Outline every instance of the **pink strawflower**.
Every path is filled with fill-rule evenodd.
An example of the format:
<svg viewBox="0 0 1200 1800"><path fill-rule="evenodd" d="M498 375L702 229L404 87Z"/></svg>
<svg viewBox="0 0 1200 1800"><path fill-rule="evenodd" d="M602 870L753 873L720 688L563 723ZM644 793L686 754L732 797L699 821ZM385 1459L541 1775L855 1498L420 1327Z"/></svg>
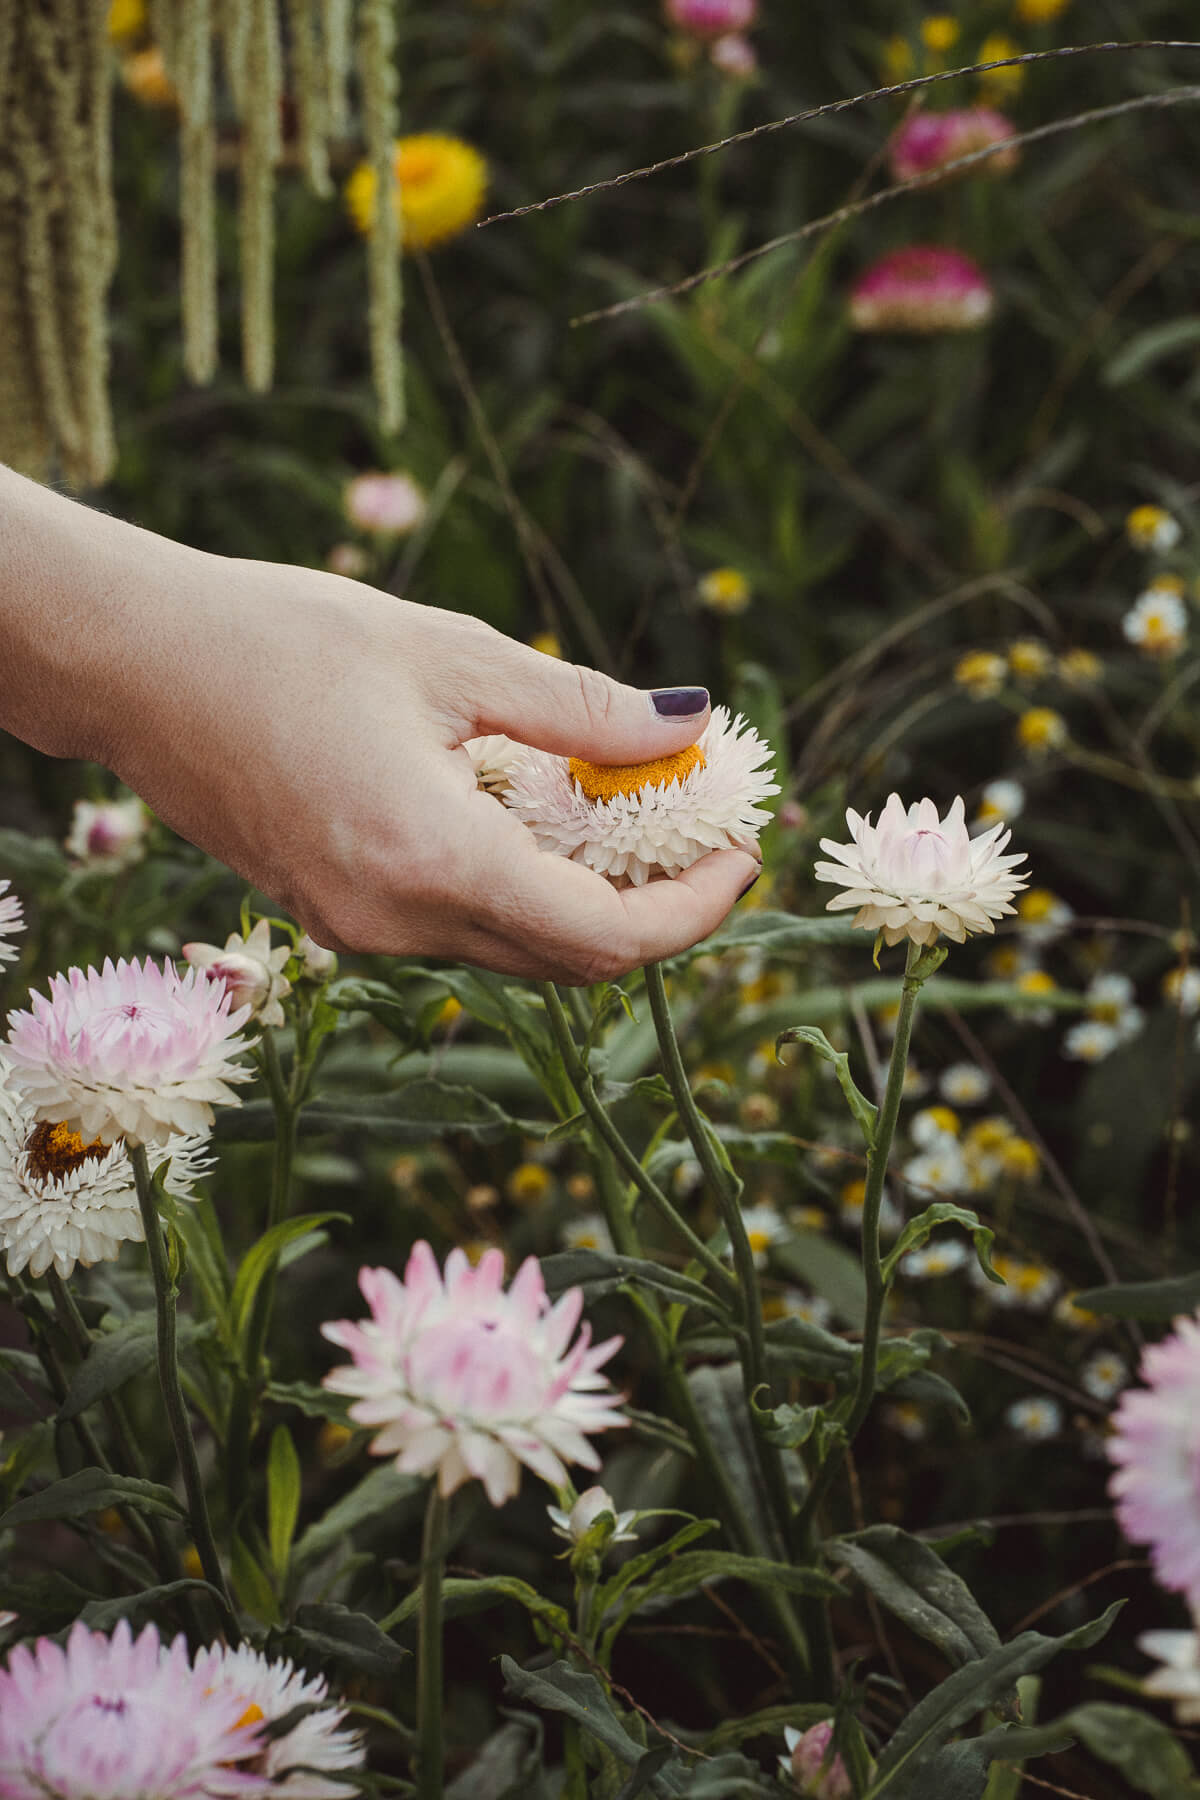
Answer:
<svg viewBox="0 0 1200 1800"><path fill-rule="evenodd" d="M790 1726L784 1731L789 1755L780 1758L781 1765L804 1800L852 1800L853 1789L842 1757L833 1748L834 1725L832 1720L824 1720L812 1726L802 1733Z"/></svg>
<svg viewBox="0 0 1200 1800"><path fill-rule="evenodd" d="M1125 1390L1114 1413L1106 1451L1116 1467L1109 1484L1122 1531L1132 1542L1148 1544L1157 1580L1167 1589L1186 1594L1194 1611L1200 1606L1200 1356L1200 1318L1182 1318L1168 1337L1143 1351L1139 1373L1147 1387Z"/></svg>
<svg viewBox="0 0 1200 1800"><path fill-rule="evenodd" d="M8 1050L13 1079L40 1120L65 1123L86 1140L110 1144L121 1138L144 1144L165 1144L171 1136L204 1133L213 1125L213 1103L240 1104L226 1083L249 1079L253 1071L229 1059L251 1046L235 1033L249 1015L248 1007L231 1010L229 993L191 968L181 979L172 964L106 959L101 972L76 968L50 979L50 998L31 994L32 1010L9 1013Z"/></svg>
<svg viewBox="0 0 1200 1800"><path fill-rule="evenodd" d="M10 961L15 961L18 955L16 946L5 941L11 934L25 929L21 901L14 895L4 896L10 885L9 880L0 880L0 966Z"/></svg>
<svg viewBox="0 0 1200 1800"><path fill-rule="evenodd" d="M1005 142L1016 135L1014 126L1004 115L990 108L974 107L938 113L916 112L899 127L890 143L890 159L893 176L902 181L930 172L974 151ZM1018 150L1011 146L974 165L985 173L999 174L1012 170L1019 158Z"/></svg>
<svg viewBox="0 0 1200 1800"><path fill-rule="evenodd" d="M239 1717L250 1716L270 1727L298 1707L312 1708L284 1733L268 1738L263 1751L245 1766L270 1780L270 1794L286 1796L286 1800L347 1800L358 1784L347 1785L346 1772L361 1768L363 1752L359 1734L341 1728L346 1710L330 1704L326 1679L296 1670L290 1661L273 1660L245 1644L235 1649L217 1643L196 1653L195 1670L209 1694L235 1701Z"/></svg>
<svg viewBox="0 0 1200 1800"><path fill-rule="evenodd" d="M567 1348L582 1310L582 1291L574 1287L550 1305L537 1258L527 1258L505 1293L503 1252L490 1248L473 1268L461 1248L450 1251L442 1277L429 1244L421 1240L412 1249L402 1282L390 1269L361 1269L358 1283L373 1317L363 1324L345 1320L324 1324L322 1335L350 1353L353 1364L333 1369L323 1385L356 1398L349 1415L357 1424L381 1426L370 1447L377 1454L394 1456L401 1472L437 1475L441 1493L448 1496L472 1477L482 1480L491 1504L500 1505L517 1492L522 1463L557 1489L566 1484L565 1462L600 1467L586 1435L626 1424L613 1391L598 1371L624 1341L617 1336L593 1347L588 1324Z"/></svg>
<svg viewBox="0 0 1200 1800"><path fill-rule="evenodd" d="M389 535L410 532L420 524L426 515L427 503L423 491L411 477L402 473L368 472L354 478L346 485L344 505L347 516L354 524L367 531Z"/></svg>
<svg viewBox="0 0 1200 1800"><path fill-rule="evenodd" d="M714 39L746 30L755 23L759 0L664 0L664 8L668 22L690 36L705 39Z"/></svg>
<svg viewBox="0 0 1200 1800"><path fill-rule="evenodd" d="M182 1634L167 1649L150 1623L134 1641L127 1621L120 1622L110 1638L76 1622L64 1648L47 1638L14 1647L0 1676L0 1796L7 1800L202 1800L267 1791L264 1779L235 1766L260 1749L258 1721L241 1723L246 1706L233 1691L212 1691L203 1668L191 1668Z"/></svg>
<svg viewBox="0 0 1200 1800"><path fill-rule="evenodd" d="M188 964L202 972L209 980L223 984L234 1008L248 1007L251 1016L265 1025L280 1027L286 1022L281 1000L291 992L291 985L282 972L293 952L288 944L270 948L270 921L262 917L244 940L239 932L231 933L223 947L197 942L185 944L182 953Z"/></svg>
<svg viewBox="0 0 1200 1800"><path fill-rule="evenodd" d="M837 861L816 863L816 879L846 887L827 903L827 911L857 907L853 925L881 933L889 946L907 937L919 945L933 944L941 932L960 944L970 932L994 932L993 920L1016 910L1009 902L1028 879L1013 872L1026 854L1001 855L1011 835L1002 822L973 840L967 831L963 799L957 797L943 820L932 798L905 807L896 793L891 794L876 825L850 808L845 815L853 841L843 845L822 837L821 848Z"/></svg>
<svg viewBox="0 0 1200 1800"><path fill-rule="evenodd" d="M911 246L888 254L870 266L853 287L849 302L850 319L858 330L924 333L975 328L984 324L991 315L993 299L991 286L976 262L961 253L938 246Z"/></svg>
<svg viewBox="0 0 1200 1800"><path fill-rule="evenodd" d="M748 38L737 32L730 32L718 38L711 44L709 55L711 63L723 73L735 79L748 79L755 74L758 68L758 58L753 46Z"/></svg>
<svg viewBox="0 0 1200 1800"><path fill-rule="evenodd" d="M127 800L96 803L80 800L75 803L71 827L64 846L68 853L90 868L115 871L139 860L143 856L149 816L141 800L135 796Z"/></svg>

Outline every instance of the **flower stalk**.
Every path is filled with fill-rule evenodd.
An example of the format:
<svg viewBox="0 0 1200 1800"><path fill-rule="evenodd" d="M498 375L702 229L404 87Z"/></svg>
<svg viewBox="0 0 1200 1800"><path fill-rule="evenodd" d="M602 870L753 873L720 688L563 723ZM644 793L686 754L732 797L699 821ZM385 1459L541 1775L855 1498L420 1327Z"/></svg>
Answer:
<svg viewBox="0 0 1200 1800"><path fill-rule="evenodd" d="M178 1366L176 1305L177 1289L168 1267L163 1225L157 1210L154 1186L144 1145L130 1141L126 1146L134 1173L156 1303L158 1372L167 1415L187 1495L191 1532L206 1580L215 1588L227 1608L232 1609L211 1526L197 1453L181 1385Z"/></svg>
<svg viewBox="0 0 1200 1800"><path fill-rule="evenodd" d="M418 1626L418 1667L416 1781L416 1800L440 1800L443 1793L444 1748L443 1733L443 1641L442 1590L447 1543L448 1505L436 1478L431 1485L424 1522Z"/></svg>

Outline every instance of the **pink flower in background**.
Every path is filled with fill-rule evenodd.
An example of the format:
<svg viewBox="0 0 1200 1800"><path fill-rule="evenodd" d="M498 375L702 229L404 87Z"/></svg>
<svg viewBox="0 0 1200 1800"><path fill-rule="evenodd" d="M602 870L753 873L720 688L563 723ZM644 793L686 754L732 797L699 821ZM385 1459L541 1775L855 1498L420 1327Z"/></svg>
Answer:
<svg viewBox="0 0 1200 1800"><path fill-rule="evenodd" d="M224 984L234 1008L249 1007L250 1016L269 1026L282 1026L286 1020L280 1001L291 992L291 985L282 972L292 953L289 945L270 948L270 922L262 917L244 941L238 932L231 933L223 947L197 942L184 945L182 954L189 965L203 972L210 980Z"/></svg>
<svg viewBox="0 0 1200 1800"><path fill-rule="evenodd" d="M735 79L746 79L755 74L758 68L758 58L753 46L748 38L736 31L721 36L712 42L709 53L711 63L723 73Z"/></svg>
<svg viewBox="0 0 1200 1800"><path fill-rule="evenodd" d="M80 800L75 803L70 831L63 845L69 854L90 867L115 870L139 860L143 854L149 815L140 799L133 797L127 800L96 803Z"/></svg>
<svg viewBox="0 0 1200 1800"><path fill-rule="evenodd" d="M819 844L836 861L816 863L816 879L846 887L827 904L827 910L858 908L852 924L881 933L889 946L907 937L919 945L933 944L941 932L960 944L970 932L994 932L993 919L1015 912L1010 899L1028 880L1013 872L1026 854L1001 855L1011 835L1002 822L972 840L967 831L963 799L957 797L943 820L932 798L905 807L896 793L891 794L875 825L849 808L846 817L853 841L840 845L824 837Z"/></svg>
<svg viewBox="0 0 1200 1800"><path fill-rule="evenodd" d="M250 1014L246 1006L233 1011L225 988L191 969L181 979L173 965L106 960L101 972L76 968L50 979L50 999L31 993L31 1011L10 1012L7 1049L14 1081L40 1120L66 1124L85 1139L110 1144L122 1137L146 1144L165 1144L171 1136L205 1132L213 1125L213 1104L239 1104L227 1082L248 1080L253 1071L229 1059L251 1046L236 1032Z"/></svg>
<svg viewBox="0 0 1200 1800"><path fill-rule="evenodd" d="M10 935L25 929L21 902L14 894L3 897L11 884L6 880L0 880L0 966L7 962L16 960L18 953L16 946L5 941Z"/></svg>
<svg viewBox="0 0 1200 1800"><path fill-rule="evenodd" d="M707 39L714 39L741 32L753 25L757 17L758 0L665 0L665 12L669 23L690 36Z"/></svg>
<svg viewBox="0 0 1200 1800"><path fill-rule="evenodd" d="M537 1258L528 1257L504 1292L504 1256L490 1248L473 1268L461 1248L450 1251L442 1277L431 1247L422 1240L412 1248L403 1280L387 1269L361 1269L359 1284L372 1316L362 1324L347 1320L325 1323L322 1335L352 1355L352 1363L330 1371L323 1384L332 1391L356 1397L349 1416L358 1424L381 1427L370 1445L375 1454L394 1455L401 1472L437 1475L441 1493L448 1496L472 1477L482 1480L490 1502L498 1507L518 1491L521 1463L558 1489L566 1482L565 1462L600 1467L587 1435L628 1423L614 1403L618 1398L598 1371L622 1344L619 1336L592 1347L587 1324L570 1344L582 1310L582 1291L574 1287L550 1305Z"/></svg>
<svg viewBox="0 0 1200 1800"><path fill-rule="evenodd" d="M1200 1318L1182 1318L1165 1340L1144 1350L1139 1371L1146 1387L1126 1390L1113 1414L1106 1452L1116 1467L1109 1484L1122 1532L1133 1542L1148 1544L1157 1580L1167 1589L1185 1594L1195 1612L1200 1602Z"/></svg>
<svg viewBox="0 0 1200 1800"><path fill-rule="evenodd" d="M912 246L890 253L870 266L850 291L849 310L852 323L858 330L924 333L975 328L985 323L992 313L993 293L984 273L972 259L956 251L937 246Z"/></svg>
<svg viewBox="0 0 1200 1800"><path fill-rule="evenodd" d="M1006 117L993 109L977 107L937 113L916 112L901 125L891 140L890 159L893 176L902 181L935 170L960 157L994 144L1000 144L1015 136L1015 128ZM1020 157L1016 147L1009 147L975 165L983 173L999 174L1011 170Z"/></svg>
<svg viewBox="0 0 1200 1800"><path fill-rule="evenodd" d="M349 1800L359 1787L347 1785L346 1771L362 1767L362 1741L356 1733L341 1727L346 1715L344 1709L329 1705L326 1679L296 1670L290 1661L272 1660L244 1643L235 1650L221 1643L197 1651L194 1668L207 1694L235 1702L238 1716L273 1726L298 1707L312 1708L284 1733L271 1737L249 1767L270 1781L270 1793L291 1800Z"/></svg>
<svg viewBox="0 0 1200 1800"><path fill-rule="evenodd" d="M258 1714L244 1722L245 1704L233 1691L213 1691L202 1667L191 1668L182 1634L167 1649L151 1624L134 1640L126 1620L108 1637L76 1622L64 1648L47 1638L14 1647L0 1676L0 1794L7 1800L194 1800L267 1791L264 1779L235 1766L259 1750Z"/></svg>
<svg viewBox="0 0 1200 1800"><path fill-rule="evenodd" d="M344 497L345 512L350 521L364 530L384 534L401 534L414 530L426 516L427 504L423 491L411 477L402 473L368 472L353 478L347 485Z"/></svg>

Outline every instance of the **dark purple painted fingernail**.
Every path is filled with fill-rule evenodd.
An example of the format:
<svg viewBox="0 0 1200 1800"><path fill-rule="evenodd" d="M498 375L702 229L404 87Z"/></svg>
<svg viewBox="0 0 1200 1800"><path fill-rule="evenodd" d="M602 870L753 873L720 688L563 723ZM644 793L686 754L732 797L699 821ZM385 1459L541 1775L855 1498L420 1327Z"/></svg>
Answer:
<svg viewBox="0 0 1200 1800"><path fill-rule="evenodd" d="M755 873L743 888L738 897L739 900L746 897L758 881L763 872L761 863Z"/></svg>
<svg viewBox="0 0 1200 1800"><path fill-rule="evenodd" d="M709 704L709 691L702 687L651 689L649 697L653 711L662 719L669 722L690 718L702 714Z"/></svg>

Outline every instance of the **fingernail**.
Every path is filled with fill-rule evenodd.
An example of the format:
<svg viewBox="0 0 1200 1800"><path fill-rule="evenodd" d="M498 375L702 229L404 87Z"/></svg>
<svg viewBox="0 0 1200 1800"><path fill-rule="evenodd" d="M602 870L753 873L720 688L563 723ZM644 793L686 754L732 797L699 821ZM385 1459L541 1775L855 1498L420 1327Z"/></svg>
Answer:
<svg viewBox="0 0 1200 1800"><path fill-rule="evenodd" d="M684 719L700 715L709 706L709 691L703 687L651 689L649 697L652 708L657 715L667 721Z"/></svg>
<svg viewBox="0 0 1200 1800"><path fill-rule="evenodd" d="M745 897L755 885L763 873L761 864L754 874L741 891L738 897L739 900Z"/></svg>

